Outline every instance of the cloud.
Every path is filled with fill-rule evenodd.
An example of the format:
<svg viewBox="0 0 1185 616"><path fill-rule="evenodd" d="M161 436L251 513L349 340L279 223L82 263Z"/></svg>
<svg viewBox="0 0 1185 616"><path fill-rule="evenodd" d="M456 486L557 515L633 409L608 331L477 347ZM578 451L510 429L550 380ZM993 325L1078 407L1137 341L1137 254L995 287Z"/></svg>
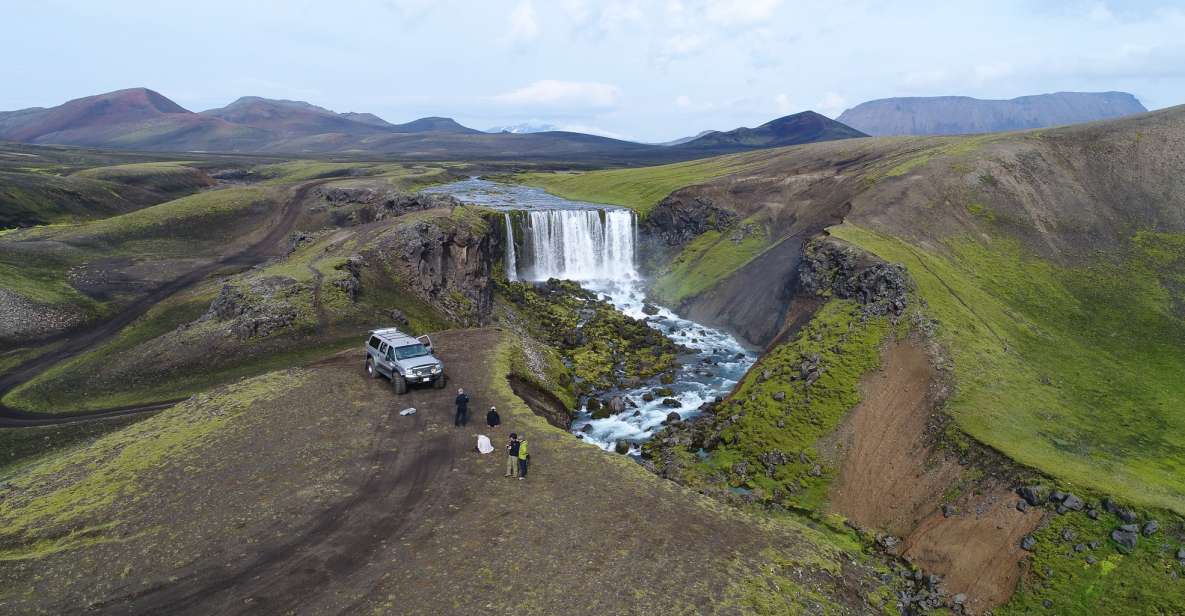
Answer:
<svg viewBox="0 0 1185 616"><path fill-rule="evenodd" d="M814 106L814 110L823 115L833 118L837 116L844 111L847 107L848 102L846 98L834 92L826 92L823 97L816 102Z"/></svg>
<svg viewBox="0 0 1185 616"><path fill-rule="evenodd" d="M540 31L538 21L532 0L522 0L511 12L509 16L509 22L508 37L512 42L521 43L531 42L538 38Z"/></svg>
<svg viewBox="0 0 1185 616"><path fill-rule="evenodd" d="M602 11L600 18L600 28L608 33L614 33L628 26L646 24L646 16L637 2L625 0L610 2Z"/></svg>
<svg viewBox="0 0 1185 616"><path fill-rule="evenodd" d="M669 37L664 41L660 57L663 60L668 60L690 56L701 50L705 46L706 40L699 34L690 33L688 34L682 34Z"/></svg>
<svg viewBox="0 0 1185 616"><path fill-rule="evenodd" d="M786 115L794 112L797 108L787 93L780 93L775 96L775 102L778 113L782 115Z"/></svg>
<svg viewBox="0 0 1185 616"><path fill-rule="evenodd" d="M1092 5L1087 15L1088 19L1093 22L1108 22L1114 20L1114 15L1104 2L1099 2Z"/></svg>
<svg viewBox="0 0 1185 616"><path fill-rule="evenodd" d="M689 96L685 95L680 95L676 97L675 102L676 106L682 108L688 108L692 106L692 102Z"/></svg>
<svg viewBox="0 0 1185 616"><path fill-rule="evenodd" d="M582 124L562 124L554 128L557 130L595 135L614 139L632 141L631 137L594 126Z"/></svg>
<svg viewBox="0 0 1185 616"><path fill-rule="evenodd" d="M781 0L707 0L703 12L710 23L727 27L753 25L770 19L781 4Z"/></svg>
<svg viewBox="0 0 1185 616"><path fill-rule="evenodd" d="M596 82L582 82L551 80L539 80L521 88L494 96L493 100L497 103L515 105L572 108L612 108L620 99L620 90L614 85Z"/></svg>

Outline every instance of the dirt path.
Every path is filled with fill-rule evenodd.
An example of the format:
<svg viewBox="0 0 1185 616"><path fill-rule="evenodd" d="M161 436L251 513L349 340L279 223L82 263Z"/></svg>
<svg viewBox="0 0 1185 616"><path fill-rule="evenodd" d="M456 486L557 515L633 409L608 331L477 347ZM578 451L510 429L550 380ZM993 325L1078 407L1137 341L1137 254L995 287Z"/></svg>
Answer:
<svg viewBox="0 0 1185 616"><path fill-rule="evenodd" d="M804 541L801 529L753 518L656 477L625 458L602 452L547 424L497 386L493 359L503 332L487 329L446 332L433 336L454 385L464 386L471 396L473 420L464 429L452 426L454 389L420 389L395 397L387 381L364 378L361 353L351 352L300 370L301 384L274 400L256 403L215 441L147 472L135 495L85 523L111 528L111 540L0 568L0 588L20 588L28 592L0 593L0 611L34 614L509 614L524 616L560 614L737 614L737 580L766 571L768 554L778 554L794 565L790 574L806 588L862 587L876 578L834 579L819 569L820 546ZM503 438L512 429L529 437L534 464L526 481L504 478ZM505 426L492 433L480 420L491 403L502 409ZM491 433L497 452L482 457L473 450L477 433ZM849 612L875 613L856 598ZM398 415L408 405L419 409L413 416ZM844 576L857 575L844 557Z"/></svg>
<svg viewBox="0 0 1185 616"><path fill-rule="evenodd" d="M196 268L155 288L146 295L133 302L113 317L82 332L73 332L41 342L46 343L63 338L68 341L59 348L15 367L0 377L0 400L14 389L31 380L55 365L87 351L107 341L158 303L177 293L189 288L221 270L240 270L255 265L281 253L284 241L293 228L301 212L299 205L307 196L310 190L329 180L317 180L299 185L281 209L280 217L264 237L241 251ZM39 413L31 413L10 408L0 402L0 428L52 425L99 417L106 417L158 410L177 402L173 400L145 405L86 411L64 411L50 415Z"/></svg>
<svg viewBox="0 0 1185 616"><path fill-rule="evenodd" d="M882 369L865 378L863 402L854 409L838 433L837 454L842 457L841 471L830 492L831 508L859 525L903 538L897 552L927 572L942 575L947 592L968 594L967 608L975 614L1003 603L1010 597L1021 575L1019 563L1026 555L1019 547L1020 539L1040 523L1041 513L1018 513L1009 486L993 481L971 481L952 496L949 490L966 480L963 466L933 449L936 373L925 350L909 342L892 344L882 355ZM940 508L944 502L956 508L948 518Z"/></svg>

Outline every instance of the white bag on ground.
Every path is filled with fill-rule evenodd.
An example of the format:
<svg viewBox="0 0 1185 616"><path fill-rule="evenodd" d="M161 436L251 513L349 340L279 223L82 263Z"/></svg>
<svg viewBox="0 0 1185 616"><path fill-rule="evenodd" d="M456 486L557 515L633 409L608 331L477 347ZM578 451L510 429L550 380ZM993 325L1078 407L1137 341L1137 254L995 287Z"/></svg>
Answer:
<svg viewBox="0 0 1185 616"><path fill-rule="evenodd" d="M477 435L477 450L482 454L488 454L494 451L494 448L488 436L484 435Z"/></svg>
<svg viewBox="0 0 1185 616"><path fill-rule="evenodd" d="M407 408L402 410L399 414L402 416L406 416L411 415L416 413L418 411L413 407L409 408Z"/></svg>

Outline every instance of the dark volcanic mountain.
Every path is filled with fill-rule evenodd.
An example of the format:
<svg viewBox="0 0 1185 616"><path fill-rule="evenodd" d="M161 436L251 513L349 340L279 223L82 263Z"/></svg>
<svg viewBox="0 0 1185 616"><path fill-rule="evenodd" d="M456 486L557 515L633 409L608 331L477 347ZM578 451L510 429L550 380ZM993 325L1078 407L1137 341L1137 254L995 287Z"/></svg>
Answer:
<svg viewBox="0 0 1185 616"><path fill-rule="evenodd" d="M998 132L1074 124L1147 112L1145 108L1133 95L1122 92L1061 92L1002 100L987 100L956 96L934 97L890 98L865 102L841 114L837 120L874 136L903 135L942 135Z"/></svg>
<svg viewBox="0 0 1185 616"><path fill-rule="evenodd" d="M597 160L648 163L684 160L715 154L862 136L860 132L810 111L778 119L758 127L708 133L674 147L644 144L579 133L557 131L523 134L488 134L464 126L447 117L429 117L394 125L368 113L338 113L306 102L246 96L222 108L193 113L151 90L140 88L78 99L53 108L38 108L0 113L0 140L153 151L188 151L305 154L358 154L410 159L534 159Z"/></svg>
<svg viewBox="0 0 1185 616"><path fill-rule="evenodd" d="M700 151L713 153L785 146L822 141L862 137L867 135L844 124L812 111L806 111L772 120L755 128L744 127L725 132L712 131L685 142L667 148L674 151Z"/></svg>

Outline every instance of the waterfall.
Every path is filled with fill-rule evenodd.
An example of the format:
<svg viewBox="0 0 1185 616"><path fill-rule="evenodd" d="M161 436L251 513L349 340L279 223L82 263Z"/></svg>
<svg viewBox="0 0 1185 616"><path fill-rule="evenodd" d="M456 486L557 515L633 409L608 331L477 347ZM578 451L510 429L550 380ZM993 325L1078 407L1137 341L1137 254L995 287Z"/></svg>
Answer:
<svg viewBox="0 0 1185 616"><path fill-rule="evenodd" d="M636 227L633 212L625 209L543 209L524 212L524 255L522 271L526 279L537 280L556 278L580 281L603 280L631 280L637 278L634 258ZM518 265L512 252L507 252L507 270ZM507 216L509 242L513 247L513 229Z"/></svg>
<svg viewBox="0 0 1185 616"><path fill-rule="evenodd" d="M515 243L513 229L511 219L509 213L504 213L506 241L505 267L508 280L513 282L518 280L517 269L517 263L515 251Z"/></svg>

